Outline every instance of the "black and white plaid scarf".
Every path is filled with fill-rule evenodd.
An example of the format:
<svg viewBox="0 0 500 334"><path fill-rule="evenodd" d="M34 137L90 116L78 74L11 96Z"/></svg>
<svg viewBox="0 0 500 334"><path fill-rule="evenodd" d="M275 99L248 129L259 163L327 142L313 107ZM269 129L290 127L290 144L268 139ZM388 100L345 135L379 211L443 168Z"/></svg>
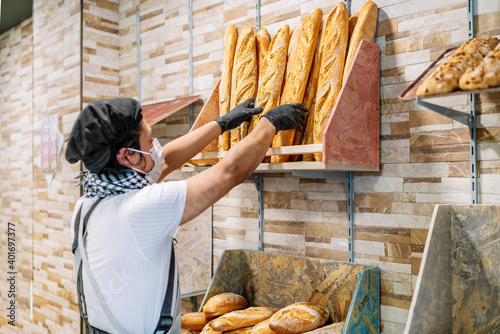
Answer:
<svg viewBox="0 0 500 334"><path fill-rule="evenodd" d="M132 169L127 169L118 174L103 174L99 175L88 171L81 172L81 174L75 178L81 178L81 181L76 185L78 186L83 185L84 189L85 197L106 197L125 193L134 189L140 189L150 184L146 179L138 175Z"/></svg>

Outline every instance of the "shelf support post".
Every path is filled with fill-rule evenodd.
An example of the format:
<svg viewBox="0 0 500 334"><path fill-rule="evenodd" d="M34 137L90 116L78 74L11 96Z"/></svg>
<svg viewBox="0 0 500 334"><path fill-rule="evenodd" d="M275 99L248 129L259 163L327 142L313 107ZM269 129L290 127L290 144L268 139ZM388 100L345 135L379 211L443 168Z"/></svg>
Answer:
<svg viewBox="0 0 500 334"><path fill-rule="evenodd" d="M246 179L252 181L256 184L255 185L258 193L258 212L259 234L259 251L264 251L264 214L263 191L263 177L262 173L254 173Z"/></svg>
<svg viewBox="0 0 500 334"><path fill-rule="evenodd" d="M471 125L469 126L470 138L470 166L471 188L471 198L472 204L478 204L478 187L477 166L476 133L476 112L475 107L476 103L475 94L469 94L469 106L471 121ZM469 40L474 38L474 0L467 0L468 24L468 34Z"/></svg>
<svg viewBox="0 0 500 334"><path fill-rule="evenodd" d="M313 178L329 179L340 180L344 182L346 188L347 196L348 225L348 262L354 262L354 195L353 172L342 172L328 171L322 172L306 171L302 172L298 171L293 171L293 175L295 176Z"/></svg>

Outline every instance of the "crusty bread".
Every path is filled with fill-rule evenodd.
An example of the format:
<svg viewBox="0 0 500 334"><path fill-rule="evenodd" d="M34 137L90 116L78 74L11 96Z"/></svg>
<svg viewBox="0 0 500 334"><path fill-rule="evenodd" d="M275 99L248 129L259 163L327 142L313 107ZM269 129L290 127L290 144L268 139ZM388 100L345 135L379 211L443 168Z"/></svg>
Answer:
<svg viewBox="0 0 500 334"><path fill-rule="evenodd" d="M326 321L328 320L329 316L326 310L319 305L311 303L295 303L284 308L275 313L271 318L269 324L270 329L278 333L291 334L300 333L313 330L323 326Z"/></svg>
<svg viewBox="0 0 500 334"><path fill-rule="evenodd" d="M453 91L459 88L459 82L462 76L468 69L472 69L477 66L481 62L485 55L489 53L498 43L498 39L493 37L480 35L464 43L450 56L441 64L437 67L435 71L424 80L417 89L416 95L420 97L448 93Z"/></svg>
<svg viewBox="0 0 500 334"><path fill-rule="evenodd" d="M211 321L205 325L201 332L201 334L207 333L216 334L222 334L222 332L220 331L215 330L212 326L212 324L214 320Z"/></svg>
<svg viewBox="0 0 500 334"><path fill-rule="evenodd" d="M237 26L231 25L226 30L224 41L223 62L223 68L219 90L219 115L223 116L230 111L231 87L231 81L234 62L234 58L238 36ZM218 151L227 151L230 147L230 131L227 131L219 137L218 146Z"/></svg>
<svg viewBox="0 0 500 334"><path fill-rule="evenodd" d="M302 30L302 24L297 24L291 32L290 35L290 40L287 53L287 58L284 79L285 81L291 69L290 62L294 57L294 56ZM283 89L285 84L284 80L282 87L280 98L281 99L283 95Z"/></svg>
<svg viewBox="0 0 500 334"><path fill-rule="evenodd" d="M362 7L359 13L359 16L356 23L349 43L347 55L344 67L344 73L347 74L352 63L357 50L360 43L363 39L373 42L375 34L377 21L378 9L377 5L373 1L368 0ZM346 76L345 74L343 81L345 81Z"/></svg>
<svg viewBox="0 0 500 334"><path fill-rule="evenodd" d="M256 96L257 88L257 59L255 38L255 34L252 28L247 24L240 31L236 48L235 53L231 84L231 110L244 101L248 99ZM242 138L246 136L248 128L248 122L243 122L238 128L231 130L231 147L237 144Z"/></svg>
<svg viewBox="0 0 500 334"><path fill-rule="evenodd" d="M315 330L306 332L302 334L342 334L345 323L346 322L338 322L325 326L324 326Z"/></svg>
<svg viewBox="0 0 500 334"><path fill-rule="evenodd" d="M252 334L274 334L277 332L275 332L269 328L269 326L270 318L269 318L255 325L253 329Z"/></svg>
<svg viewBox="0 0 500 334"><path fill-rule="evenodd" d="M230 312L223 315L216 319L212 323L212 327L216 330L223 331L223 332L236 329L255 325L256 324L271 317L277 310L276 308L264 306L265 307L250 307L246 309Z"/></svg>
<svg viewBox="0 0 500 334"><path fill-rule="evenodd" d="M318 37L318 41L316 47L315 56L310 73L309 78L304 97L303 104L308 108L308 112L306 116L306 125L300 142L294 140L294 146L299 144L305 145L314 143L314 138L313 134L314 130L314 125L316 97L318 85L321 62L322 49L321 46L323 42L323 28L324 24L323 23ZM302 156L302 161L314 161L314 154L308 153ZM298 132L296 134L297 137Z"/></svg>
<svg viewBox="0 0 500 334"><path fill-rule="evenodd" d="M303 100L310 72L314 57L314 53L322 20L323 13L320 9L316 9L307 16L304 21L301 28L299 37L297 39L296 45L292 52L287 64L287 69L280 101L280 104L301 103ZM273 147L289 146L293 144L294 137L296 130L292 129L279 132L273 139ZM272 156L271 163L284 162L288 160L289 155L281 155L277 156Z"/></svg>
<svg viewBox="0 0 500 334"><path fill-rule="evenodd" d="M194 330L202 330L205 325L213 319L211 317L207 317L203 312L193 312L191 313L187 313L181 316L181 328L183 329Z"/></svg>
<svg viewBox="0 0 500 334"><path fill-rule="evenodd" d="M261 71L261 68L268 50L270 42L271 41L270 36L266 28L262 26L262 29L261 27L256 35L256 47L258 63L258 75Z"/></svg>
<svg viewBox="0 0 500 334"><path fill-rule="evenodd" d="M341 89L345 58L347 46L348 30L348 15L346 6L343 2L339 2L332 10L328 16L323 27L321 67L320 72L316 100L314 120L314 144L322 143L323 139L323 133ZM315 161L322 161L322 153L314 153Z"/></svg>
<svg viewBox="0 0 500 334"><path fill-rule="evenodd" d="M500 43L498 46L483 59L478 66L473 69L468 69L462 77L460 78L459 85L462 90L470 90L485 89L498 86L500 85Z"/></svg>
<svg viewBox="0 0 500 334"><path fill-rule="evenodd" d="M211 317L219 316L226 313L236 310L243 309L248 306L247 300L243 296L236 294L227 292L220 294L216 295L210 298L203 307L203 312L206 316Z"/></svg>
<svg viewBox="0 0 500 334"><path fill-rule="evenodd" d="M256 101L256 107L264 108L261 114L253 116L249 131L251 131L256 125L259 119L259 117L278 105L286 64L287 51L290 39L290 29L288 25L284 25L276 34L272 40L267 53L259 76L258 91Z"/></svg>
<svg viewBox="0 0 500 334"><path fill-rule="evenodd" d="M239 328L237 329L224 332L224 334L251 334L253 330L253 327L247 327L243 328Z"/></svg>
<svg viewBox="0 0 500 334"><path fill-rule="evenodd" d="M200 334L201 332L201 330L189 330L182 333L183 334Z"/></svg>
<svg viewBox="0 0 500 334"><path fill-rule="evenodd" d="M349 18L349 31L348 44L349 46L350 42L352 36L359 17L359 13L354 13L356 14L352 14Z"/></svg>

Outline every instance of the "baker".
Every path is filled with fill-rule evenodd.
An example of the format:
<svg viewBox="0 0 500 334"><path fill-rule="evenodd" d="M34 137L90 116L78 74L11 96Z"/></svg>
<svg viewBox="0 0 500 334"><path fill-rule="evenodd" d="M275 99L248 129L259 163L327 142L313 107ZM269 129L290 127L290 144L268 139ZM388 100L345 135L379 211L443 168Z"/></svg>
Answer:
<svg viewBox="0 0 500 334"><path fill-rule="evenodd" d="M185 180L160 183L169 173L179 168L225 131L235 128L263 110L253 106L254 100L248 99L223 116L163 146L152 135L151 127L143 119L139 102L131 98L117 98L92 102L80 112L73 126L67 146L66 157L69 163L83 162L88 170L80 174L85 195L76 202L72 220L72 237L80 312L89 333L180 333L180 298L177 267L173 237L178 227L196 217L248 177L263 159L277 131L303 127L306 108L300 104L288 104L277 107L262 116L254 130L226 154L225 158L214 166Z"/></svg>

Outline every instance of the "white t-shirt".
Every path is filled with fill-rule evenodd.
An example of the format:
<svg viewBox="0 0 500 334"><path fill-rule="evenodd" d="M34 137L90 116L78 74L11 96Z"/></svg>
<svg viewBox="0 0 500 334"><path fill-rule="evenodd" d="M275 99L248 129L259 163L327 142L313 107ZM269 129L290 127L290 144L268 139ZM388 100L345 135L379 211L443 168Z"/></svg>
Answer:
<svg viewBox="0 0 500 334"><path fill-rule="evenodd" d="M172 240L183 214L186 197L186 181L173 181L148 186L139 190L133 190L123 194L105 198L96 208L92 214L87 227L86 248L89 265L93 275L110 309L118 321L129 333L140 334L151 334L157 326L168 281ZM83 284L89 322L93 326L111 333L115 333L104 312L83 267ZM71 224L72 240L74 236L74 225L77 212L83 203L81 220L97 198L81 197L76 204ZM174 321L171 333L180 333L180 313ZM173 307L179 306L179 297L178 293L173 302Z"/></svg>

